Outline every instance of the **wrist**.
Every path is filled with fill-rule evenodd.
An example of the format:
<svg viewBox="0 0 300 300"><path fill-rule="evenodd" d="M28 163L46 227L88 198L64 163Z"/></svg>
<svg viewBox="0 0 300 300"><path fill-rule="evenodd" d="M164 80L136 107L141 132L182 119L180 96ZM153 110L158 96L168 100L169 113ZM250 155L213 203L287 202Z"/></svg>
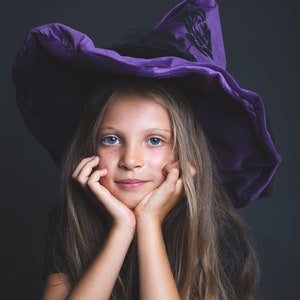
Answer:
<svg viewBox="0 0 300 300"><path fill-rule="evenodd" d="M131 222L114 222L111 231L113 233L119 233L123 235L133 236L135 232L136 228L136 222L135 220Z"/></svg>
<svg viewBox="0 0 300 300"><path fill-rule="evenodd" d="M130 230L127 228L116 227L112 227L107 238L107 242L108 240L113 241L121 241L122 247L126 245L128 245L129 246L133 239L134 238L135 230ZM121 248L121 245L120 246Z"/></svg>
<svg viewBox="0 0 300 300"><path fill-rule="evenodd" d="M141 231L146 232L144 231L150 232L157 231L161 231L162 222L161 222L159 218L156 218L150 215L139 215L136 219L137 224L136 225L137 231Z"/></svg>
<svg viewBox="0 0 300 300"><path fill-rule="evenodd" d="M112 216L112 227L118 230L124 230L131 231L135 231L136 223L136 217L132 211L128 209L126 211L116 216Z"/></svg>
<svg viewBox="0 0 300 300"><path fill-rule="evenodd" d="M164 217L160 215L146 211L140 210L134 210L137 226L142 225L155 225L161 227Z"/></svg>

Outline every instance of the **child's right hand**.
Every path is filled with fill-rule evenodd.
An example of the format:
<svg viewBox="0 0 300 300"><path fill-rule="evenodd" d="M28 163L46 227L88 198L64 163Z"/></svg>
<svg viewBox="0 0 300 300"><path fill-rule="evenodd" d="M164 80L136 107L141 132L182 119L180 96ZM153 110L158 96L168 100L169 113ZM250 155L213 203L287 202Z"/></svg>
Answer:
<svg viewBox="0 0 300 300"><path fill-rule="evenodd" d="M136 219L133 211L128 208L111 194L104 186L100 184L100 179L108 173L107 169L100 170L95 168L99 165L99 156L91 156L83 159L78 165L72 174L72 178L76 181L85 189L89 189L104 206L111 215L114 221L115 226L129 229L134 230L136 225Z"/></svg>

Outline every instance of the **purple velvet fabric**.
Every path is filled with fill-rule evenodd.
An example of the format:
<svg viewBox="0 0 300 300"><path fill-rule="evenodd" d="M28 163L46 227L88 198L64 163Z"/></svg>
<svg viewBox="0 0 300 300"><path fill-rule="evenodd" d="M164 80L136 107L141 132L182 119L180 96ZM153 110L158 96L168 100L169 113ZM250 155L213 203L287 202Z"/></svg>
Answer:
<svg viewBox="0 0 300 300"><path fill-rule="evenodd" d="M178 40L187 52L196 62L173 56L166 56L148 59L123 56L112 50L96 48L90 38L82 33L64 25L55 23L37 27L30 30L26 40L18 53L13 70L13 78L16 88L17 103L28 128L48 151L56 162L60 162L64 150L71 138L83 108L88 93L97 80L103 77L105 72L154 78L174 78L185 92L194 107L200 121L213 147L221 172L221 179L232 195L236 207L242 207L258 198L269 184L280 162L281 158L276 149L266 125L266 118L262 98L254 92L241 89L233 78L225 69L226 63L217 4L213 1L183 1L174 8L156 25L154 29L169 33Z"/></svg>

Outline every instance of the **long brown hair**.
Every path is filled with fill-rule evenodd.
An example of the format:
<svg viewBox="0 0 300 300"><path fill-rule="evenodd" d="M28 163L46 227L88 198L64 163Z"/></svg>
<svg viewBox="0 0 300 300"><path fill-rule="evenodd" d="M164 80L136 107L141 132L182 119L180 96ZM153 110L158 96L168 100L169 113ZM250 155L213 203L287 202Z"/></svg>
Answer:
<svg viewBox="0 0 300 300"><path fill-rule="evenodd" d="M225 300L241 299L246 300L255 299L258 274L257 261L252 247L249 231L230 201L218 179L218 171L214 162L213 152L199 123L183 95L171 85L158 83L151 80L134 80L106 85L98 90L88 103L81 122L65 157L62 169L63 179L63 191L56 221L57 225L52 240L58 243L66 243L63 249L54 253L55 261L59 269L68 274L72 286L76 284L103 244L111 227L110 218L105 209L98 202L71 179L71 174L81 159L96 153L99 125L107 107L122 93L129 91L156 101L167 109L172 126L174 150L181 165L185 195L164 220L163 231L167 252L175 280L182 299ZM139 294L137 252L134 239L128 251L126 258L110 299L137 299ZM194 177L190 171L190 165L197 171Z"/></svg>

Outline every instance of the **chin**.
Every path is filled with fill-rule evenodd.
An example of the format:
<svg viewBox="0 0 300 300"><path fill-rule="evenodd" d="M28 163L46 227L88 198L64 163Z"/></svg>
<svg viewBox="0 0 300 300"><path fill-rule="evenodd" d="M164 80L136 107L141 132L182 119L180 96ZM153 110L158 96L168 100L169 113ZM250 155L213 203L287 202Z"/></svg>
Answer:
<svg viewBox="0 0 300 300"><path fill-rule="evenodd" d="M138 198L140 199L136 199L128 200L127 198L127 201L121 201L124 205L130 209L134 210L140 203L142 200L142 198Z"/></svg>

